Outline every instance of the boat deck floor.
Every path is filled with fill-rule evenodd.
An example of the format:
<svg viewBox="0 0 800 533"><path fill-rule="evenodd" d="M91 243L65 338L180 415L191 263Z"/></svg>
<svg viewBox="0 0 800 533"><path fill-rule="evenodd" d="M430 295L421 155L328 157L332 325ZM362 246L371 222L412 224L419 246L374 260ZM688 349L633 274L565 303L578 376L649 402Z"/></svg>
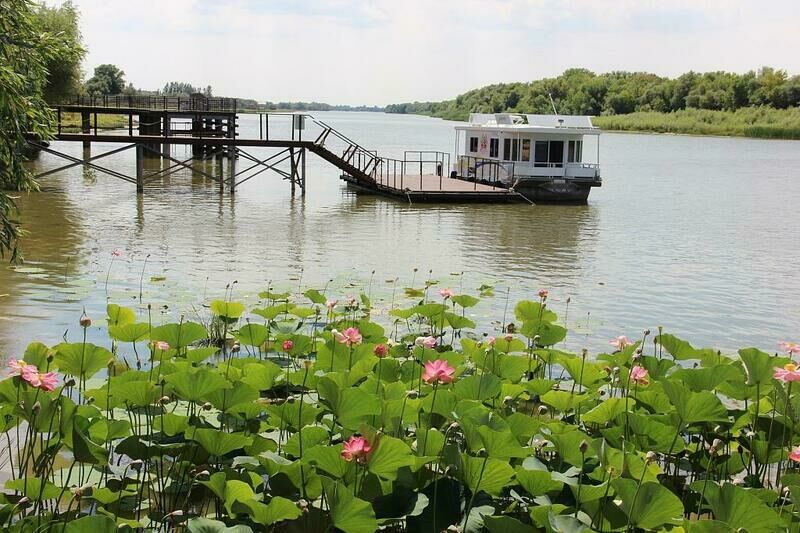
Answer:
<svg viewBox="0 0 800 533"><path fill-rule="evenodd" d="M368 184L360 183L351 176L345 174L341 177L358 191L368 192L406 198L410 201L473 202L494 202L519 201L524 200L520 195L505 188L453 178L434 175L410 176L382 178L379 176L376 184Z"/></svg>

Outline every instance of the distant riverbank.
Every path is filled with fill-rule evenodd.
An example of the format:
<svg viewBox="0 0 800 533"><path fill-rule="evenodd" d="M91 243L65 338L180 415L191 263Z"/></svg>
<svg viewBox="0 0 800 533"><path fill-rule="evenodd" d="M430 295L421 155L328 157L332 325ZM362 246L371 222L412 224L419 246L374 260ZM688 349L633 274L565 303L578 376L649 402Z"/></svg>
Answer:
<svg viewBox="0 0 800 533"><path fill-rule="evenodd" d="M732 111L718 111L694 109L682 110L669 113L649 112L638 112L621 115L610 115L593 117L593 124L605 130L667 133L701 135L735 136L774 139L800 139L800 109L794 108L780 110L762 107L756 108L750 107Z"/></svg>

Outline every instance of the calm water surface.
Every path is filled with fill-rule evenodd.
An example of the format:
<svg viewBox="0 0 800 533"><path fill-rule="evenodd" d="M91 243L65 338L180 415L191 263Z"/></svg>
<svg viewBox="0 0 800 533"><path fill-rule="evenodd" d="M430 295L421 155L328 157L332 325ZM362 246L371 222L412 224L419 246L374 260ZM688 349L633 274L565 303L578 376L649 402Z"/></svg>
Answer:
<svg viewBox="0 0 800 533"><path fill-rule="evenodd" d="M591 192L589 206L471 205L417 205L349 193L335 168L309 154L307 195L291 197L289 184L273 173L264 173L242 185L235 195L219 194L216 184L186 170L150 184L138 198L132 184L77 168L42 179L42 192L22 198L23 220L30 234L23 243L25 265L0 268L0 357L18 356L31 339L56 344L66 332L70 339L78 339L77 320L84 306L91 317L102 318L107 301L139 307L140 277L144 269L142 314L151 302L154 322L177 320L181 312L193 317L204 301L223 296L226 284L236 281L233 297L250 301L274 279L273 286L294 289L330 285L329 294L343 296L369 289L371 271L375 271L371 294L383 309L390 305L392 289L384 280L399 278L398 287L409 286L416 267L416 287L431 273L442 284L473 293L483 283L495 285L495 296L473 311L484 323L502 320L508 288L513 300L533 296L541 286L551 289L551 305L563 317L568 297L569 348L605 349L609 337L625 334L636 338L644 328L660 325L697 345L729 349L753 344L774 351L776 341L800 339L800 251L796 207L800 203L800 142L604 133L600 144L604 186ZM389 156L401 156L405 148L453 151L453 123L424 117L334 112L314 114L362 144ZM126 152L98 162L133 175L133 153ZM241 136L258 135L257 116L241 115ZM34 166L40 171L63 163L46 154ZM80 144L54 143L55 148L80 155ZM114 248L124 249L124 257L109 265ZM92 155L115 148L99 144L92 146ZM179 158L189 157L182 146L172 152ZM158 159L146 162L150 171L160 168ZM267 151L249 150L265 158ZM90 334L102 338L95 327Z"/></svg>

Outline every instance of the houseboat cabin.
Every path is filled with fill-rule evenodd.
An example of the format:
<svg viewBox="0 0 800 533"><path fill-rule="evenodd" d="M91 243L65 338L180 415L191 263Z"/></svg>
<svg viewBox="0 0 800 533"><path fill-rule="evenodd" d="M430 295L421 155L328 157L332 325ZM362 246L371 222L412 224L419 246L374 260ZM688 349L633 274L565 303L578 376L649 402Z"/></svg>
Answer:
<svg viewBox="0 0 800 533"><path fill-rule="evenodd" d="M515 114L482 114L472 113L468 123L456 127L456 161L450 177L500 185L511 188L534 202L586 203L591 188L601 186L599 164L599 141L600 129L592 125L590 116L579 116Z"/></svg>

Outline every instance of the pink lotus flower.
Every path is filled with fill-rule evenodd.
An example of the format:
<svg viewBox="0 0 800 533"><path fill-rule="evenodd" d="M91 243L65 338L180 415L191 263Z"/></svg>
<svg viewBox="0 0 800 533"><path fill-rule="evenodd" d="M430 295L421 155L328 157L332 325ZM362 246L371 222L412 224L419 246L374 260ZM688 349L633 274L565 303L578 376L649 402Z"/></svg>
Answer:
<svg viewBox="0 0 800 533"><path fill-rule="evenodd" d="M282 346L284 352L290 352L294 346L294 345L293 341L287 339L287 340L283 341Z"/></svg>
<svg viewBox="0 0 800 533"><path fill-rule="evenodd" d="M451 298L455 295L454 291L449 288L443 288L439 290L439 294L442 298L447 299Z"/></svg>
<svg viewBox="0 0 800 533"><path fill-rule="evenodd" d="M342 344L346 344L349 348L355 345L361 344L363 338L359 330L355 327L351 327L340 333L339 332L333 333L338 342Z"/></svg>
<svg viewBox="0 0 800 533"><path fill-rule="evenodd" d="M644 368L640 366L635 366L630 373L630 380L639 385L645 386L649 384L648 371Z"/></svg>
<svg viewBox="0 0 800 533"><path fill-rule="evenodd" d="M383 358L387 356L388 350L387 346L384 344L378 344L374 349L373 351L374 355L380 358Z"/></svg>
<svg viewBox="0 0 800 533"><path fill-rule="evenodd" d="M334 299L328 299L325 304L328 309L331 310L338 304L338 300Z"/></svg>
<svg viewBox="0 0 800 533"><path fill-rule="evenodd" d="M432 336L425 337L417 337L415 340L415 345L422 346L428 349L433 349L437 344L436 338Z"/></svg>
<svg viewBox="0 0 800 533"><path fill-rule="evenodd" d="M513 341L514 337L514 335L512 334L507 334L504 336L504 340L509 343Z"/></svg>
<svg viewBox="0 0 800 533"><path fill-rule="evenodd" d="M156 341L154 345L157 350L165 351L165 352L169 350L170 346L167 342L163 341Z"/></svg>
<svg viewBox="0 0 800 533"><path fill-rule="evenodd" d="M781 349L790 356L795 355L800 355L800 344L793 342L782 341L778 343Z"/></svg>
<svg viewBox="0 0 800 533"><path fill-rule="evenodd" d="M112 257L121 257L123 254L123 250L120 248L115 248L111 253Z"/></svg>
<svg viewBox="0 0 800 533"><path fill-rule="evenodd" d="M430 384L434 382L445 383L452 383L455 369L449 365L447 361L439 358L438 360L426 362L424 371L422 378L425 382Z"/></svg>
<svg viewBox="0 0 800 533"><path fill-rule="evenodd" d="M795 462L800 462L800 447L795 447L789 454L789 459Z"/></svg>
<svg viewBox="0 0 800 533"><path fill-rule="evenodd" d="M354 460L358 463L362 464L366 462L370 453L372 448L366 438L359 436L353 436L343 444L343 448L341 454L345 461L351 462Z"/></svg>
<svg viewBox="0 0 800 533"><path fill-rule="evenodd" d="M36 366L27 364L24 360L20 359L11 361L8 364L12 376L24 376L25 374L38 373L38 369Z"/></svg>
<svg viewBox="0 0 800 533"><path fill-rule="evenodd" d="M789 382L800 381L800 370L796 365L792 363L788 363L782 368L775 368L773 378L785 382Z"/></svg>
<svg viewBox="0 0 800 533"><path fill-rule="evenodd" d="M48 372L43 374L40 373L39 376L40 385L39 386L42 390L50 392L55 390L57 383L57 374L54 372Z"/></svg>
<svg viewBox="0 0 800 533"><path fill-rule="evenodd" d="M619 336L609 341L609 344L613 346L618 350L622 350L628 346L632 345L634 343L625 336Z"/></svg>
<svg viewBox="0 0 800 533"><path fill-rule="evenodd" d="M548 289L543 289L545 288L539 289L538 294L538 295L541 299L545 299L548 297L549 293Z"/></svg>
<svg viewBox="0 0 800 533"><path fill-rule="evenodd" d="M486 338L486 345L490 347L495 345L496 339L494 336L490 336Z"/></svg>

